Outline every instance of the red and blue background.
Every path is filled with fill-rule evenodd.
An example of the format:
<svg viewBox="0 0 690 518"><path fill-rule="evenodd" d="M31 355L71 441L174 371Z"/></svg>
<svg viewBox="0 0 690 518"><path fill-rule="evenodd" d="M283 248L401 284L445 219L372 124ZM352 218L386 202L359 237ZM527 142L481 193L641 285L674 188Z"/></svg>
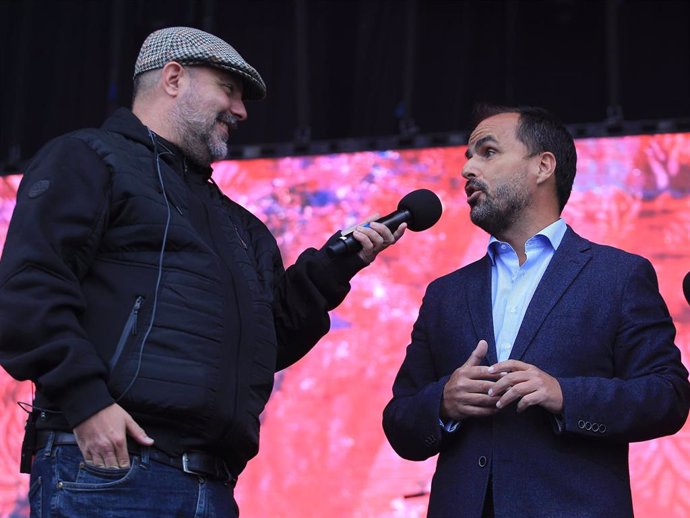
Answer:
<svg viewBox="0 0 690 518"><path fill-rule="evenodd" d="M381 412L390 397L393 379L401 362L427 283L484 255L488 236L470 223L461 173L465 148L460 146L220 162L214 165L214 179L227 194L263 219L276 235L287 266L305 247L320 246L336 229L348 227L372 215L390 213L405 194L421 187L433 190L442 200L444 211L439 223L423 233L410 233L354 278L350 295L332 314L332 329L310 355L276 376L276 389L264 413L260 452L242 475L235 492L244 518L423 518L435 459L417 463L401 460L388 445L381 429ZM578 170L572 195L562 217L584 237L646 256L656 267L661 290L678 329L677 342L686 365L690 365L690 307L682 295L682 279L690 269L690 133L680 133L577 140ZM631 445L630 464L635 514L638 518L687 518L690 514L690 427L688 423L674 436ZM26 498L29 477L17 472L25 415L16 402L31 402L31 383L13 381L4 371L0 375L0 518L28 517ZM20 175L0 176L0 244L4 243Z"/></svg>

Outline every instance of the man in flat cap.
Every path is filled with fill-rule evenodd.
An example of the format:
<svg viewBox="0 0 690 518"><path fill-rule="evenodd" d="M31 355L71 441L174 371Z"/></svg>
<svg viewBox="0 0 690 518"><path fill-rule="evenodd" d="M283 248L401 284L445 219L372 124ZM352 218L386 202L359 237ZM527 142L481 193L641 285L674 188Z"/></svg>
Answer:
<svg viewBox="0 0 690 518"><path fill-rule="evenodd" d="M264 98L267 89L260 75L225 41L194 28L174 27L154 32L145 40L135 66L133 108L117 110L100 129L84 129L55 139L39 152L23 176L0 267L0 363L15 379L32 380L37 388L22 450L22 471L31 471L30 496L32 516L104 516L115 517L184 516L233 517L239 514L231 491L241 470L258 451L259 417L272 390L274 373L302 358L330 328L328 313L345 298L351 278L404 233L404 224L393 233L377 222L353 231L361 251L333 259L321 250L307 249L290 268L284 269L275 239L260 220L224 195L211 179L211 162L226 158L228 137L247 116L244 100Z"/></svg>

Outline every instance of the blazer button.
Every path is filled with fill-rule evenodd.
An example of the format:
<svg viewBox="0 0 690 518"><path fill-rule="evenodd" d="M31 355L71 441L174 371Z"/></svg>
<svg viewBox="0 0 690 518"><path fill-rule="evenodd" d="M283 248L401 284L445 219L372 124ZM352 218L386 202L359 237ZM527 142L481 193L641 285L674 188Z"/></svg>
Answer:
<svg viewBox="0 0 690 518"><path fill-rule="evenodd" d="M585 427L585 428L587 431L591 431L592 429L592 423L590 422L586 422Z"/></svg>
<svg viewBox="0 0 690 518"><path fill-rule="evenodd" d="M578 426L580 429L584 429L585 427L585 421L583 420L579 420L578 422Z"/></svg>
<svg viewBox="0 0 690 518"><path fill-rule="evenodd" d="M479 457L478 462L479 467L484 468L487 464L487 457L482 455L482 456Z"/></svg>
<svg viewBox="0 0 690 518"><path fill-rule="evenodd" d="M603 433L602 434L606 432L607 428L605 424L601 424L599 428L599 433Z"/></svg>
<svg viewBox="0 0 690 518"><path fill-rule="evenodd" d="M597 423L593 423L592 427L592 431L595 432L599 432L601 425Z"/></svg>

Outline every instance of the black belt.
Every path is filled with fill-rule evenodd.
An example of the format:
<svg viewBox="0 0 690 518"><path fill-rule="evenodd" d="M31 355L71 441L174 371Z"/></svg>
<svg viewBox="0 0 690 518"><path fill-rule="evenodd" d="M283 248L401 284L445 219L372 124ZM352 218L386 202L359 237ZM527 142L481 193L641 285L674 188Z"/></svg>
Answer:
<svg viewBox="0 0 690 518"><path fill-rule="evenodd" d="M237 479L229 471L226 464L221 458L199 451L188 451L179 456L173 456L149 446L148 453L149 459L181 470L186 473L230 482L234 486ZM37 432L36 445L37 450L45 447L49 442L51 434L53 438L52 442L53 446L66 445L77 445L76 438L73 433L57 431L47 431L43 430ZM143 447L135 443L127 443L130 454L140 456Z"/></svg>

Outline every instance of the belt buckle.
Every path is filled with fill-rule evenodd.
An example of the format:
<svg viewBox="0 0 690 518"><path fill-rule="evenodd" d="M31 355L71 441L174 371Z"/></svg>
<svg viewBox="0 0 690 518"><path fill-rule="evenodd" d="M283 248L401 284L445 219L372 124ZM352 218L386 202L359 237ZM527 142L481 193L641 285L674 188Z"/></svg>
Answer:
<svg viewBox="0 0 690 518"><path fill-rule="evenodd" d="M221 466L222 472L220 472L217 464L215 464L213 472L209 472L205 470L200 471L190 468L188 453L183 453L181 458L182 462L182 468L183 472L193 475L211 477L233 482L233 488L237 478L232 475L224 461L222 462Z"/></svg>
<svg viewBox="0 0 690 518"><path fill-rule="evenodd" d="M185 451L182 456L182 471L189 474L198 475L198 473L194 471L189 468L189 460L188 455Z"/></svg>

